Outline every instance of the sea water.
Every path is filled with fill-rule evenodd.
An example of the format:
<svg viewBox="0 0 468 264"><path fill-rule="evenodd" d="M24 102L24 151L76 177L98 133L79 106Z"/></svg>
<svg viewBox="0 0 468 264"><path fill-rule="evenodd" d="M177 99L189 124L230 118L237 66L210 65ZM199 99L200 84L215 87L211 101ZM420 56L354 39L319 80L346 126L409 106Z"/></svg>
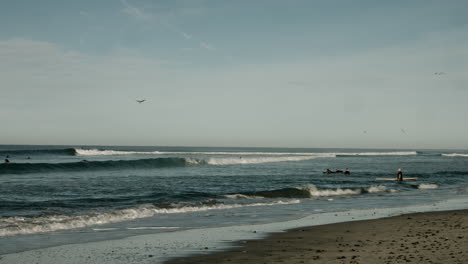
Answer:
<svg viewBox="0 0 468 264"><path fill-rule="evenodd" d="M468 151L439 150L331 149L160 147L72 146L16 146L2 145L0 149L0 157L9 161L0 165L0 254L4 254L58 245L106 240L138 235L192 229L272 223L342 212L370 209L426 206L447 200L468 197ZM402 168L404 177L419 178L415 181L380 181L375 178L396 178L397 168ZM351 170L350 176L340 173L325 174L326 169L334 170Z"/></svg>

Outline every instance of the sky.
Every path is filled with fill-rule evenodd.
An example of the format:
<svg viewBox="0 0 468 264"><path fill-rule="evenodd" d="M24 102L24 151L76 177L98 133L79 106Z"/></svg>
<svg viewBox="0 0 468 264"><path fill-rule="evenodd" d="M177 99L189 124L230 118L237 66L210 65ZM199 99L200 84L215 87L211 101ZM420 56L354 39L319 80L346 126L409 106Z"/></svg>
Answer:
<svg viewBox="0 0 468 264"><path fill-rule="evenodd" d="M468 28L468 1L397 0L393 1L283 0L105 0L101 1L21 0L0 1L0 144L196 146L268 147L396 148L401 149L425 148L468 149ZM143 104L136 103L137 99L147 99Z"/></svg>

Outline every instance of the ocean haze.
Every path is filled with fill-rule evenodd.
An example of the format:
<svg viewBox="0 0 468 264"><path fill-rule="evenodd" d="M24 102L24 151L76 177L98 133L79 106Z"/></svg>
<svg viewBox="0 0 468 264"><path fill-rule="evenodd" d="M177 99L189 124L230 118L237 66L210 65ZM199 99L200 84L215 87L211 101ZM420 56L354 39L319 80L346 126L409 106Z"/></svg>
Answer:
<svg viewBox="0 0 468 264"><path fill-rule="evenodd" d="M85 1L71 5L56 1L41 2L23 1L0 4L0 121L0 144L188 146L395 148L403 149L424 148L467 149L468 124L463 120L467 111L468 81L466 74L468 69L467 4L463 1L395 1L391 3L360 1L351 3L320 1L267 2L261 1L123 1L97 3ZM136 99L147 99L145 103L137 104Z"/></svg>

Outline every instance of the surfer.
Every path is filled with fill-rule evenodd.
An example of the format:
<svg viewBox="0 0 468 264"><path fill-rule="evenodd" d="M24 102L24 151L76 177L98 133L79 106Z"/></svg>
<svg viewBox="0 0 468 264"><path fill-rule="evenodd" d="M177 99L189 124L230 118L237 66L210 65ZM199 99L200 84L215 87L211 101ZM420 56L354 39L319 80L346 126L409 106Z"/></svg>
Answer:
<svg viewBox="0 0 468 264"><path fill-rule="evenodd" d="M343 173L343 171L338 169L337 170L336 168L335 173Z"/></svg>
<svg viewBox="0 0 468 264"><path fill-rule="evenodd" d="M344 172L345 175L350 175L350 171L349 168L346 168Z"/></svg>
<svg viewBox="0 0 468 264"><path fill-rule="evenodd" d="M398 169L397 177L397 181L401 182L402 180L403 182L403 174L401 168Z"/></svg>
<svg viewBox="0 0 468 264"><path fill-rule="evenodd" d="M5 162L6 163L10 163L10 162L6 157Z"/></svg>
<svg viewBox="0 0 468 264"><path fill-rule="evenodd" d="M328 170L327 168L326 173L329 174L333 173L329 168Z"/></svg>

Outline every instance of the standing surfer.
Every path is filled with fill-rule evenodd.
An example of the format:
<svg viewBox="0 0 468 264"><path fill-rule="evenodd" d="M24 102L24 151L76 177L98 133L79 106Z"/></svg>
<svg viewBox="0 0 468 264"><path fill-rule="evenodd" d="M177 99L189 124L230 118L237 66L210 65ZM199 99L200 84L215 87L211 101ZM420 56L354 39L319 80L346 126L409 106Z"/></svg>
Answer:
<svg viewBox="0 0 468 264"><path fill-rule="evenodd" d="M401 168L398 169L397 177L397 181L401 182L402 180L403 182L403 176Z"/></svg>

